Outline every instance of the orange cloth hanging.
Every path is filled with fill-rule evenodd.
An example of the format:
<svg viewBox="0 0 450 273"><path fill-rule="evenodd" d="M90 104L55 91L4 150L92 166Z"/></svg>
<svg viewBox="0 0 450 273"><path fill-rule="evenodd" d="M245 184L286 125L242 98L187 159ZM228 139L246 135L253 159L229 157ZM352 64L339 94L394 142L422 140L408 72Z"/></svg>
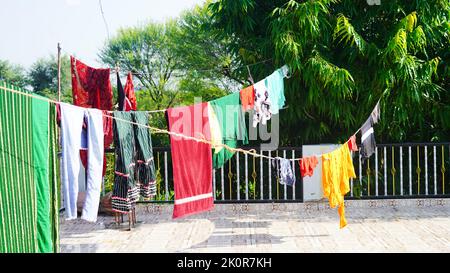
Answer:
<svg viewBox="0 0 450 273"><path fill-rule="evenodd" d="M253 85L252 85L245 88L240 91L241 104L242 104L243 111L247 111L253 109L255 100L255 93Z"/></svg>
<svg viewBox="0 0 450 273"><path fill-rule="evenodd" d="M322 180L324 195L324 197L328 198L331 209L338 206L338 213L340 217L340 228L346 227L347 223L345 216L344 196L350 191L349 182L349 178L356 178L353 163L348 145L341 145L339 148L329 153L322 155Z"/></svg>

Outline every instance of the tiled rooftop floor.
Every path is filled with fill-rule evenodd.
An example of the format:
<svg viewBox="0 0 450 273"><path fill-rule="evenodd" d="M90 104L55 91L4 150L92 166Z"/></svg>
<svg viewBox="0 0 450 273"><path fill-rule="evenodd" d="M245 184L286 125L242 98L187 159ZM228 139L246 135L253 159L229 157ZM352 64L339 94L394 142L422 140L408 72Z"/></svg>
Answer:
<svg viewBox="0 0 450 273"><path fill-rule="evenodd" d="M126 231L127 223L122 224L121 229L115 226L113 217L101 215L95 224L85 222L79 219L71 221L61 221L61 252L450 252L450 199L410 199L410 200L346 201L347 207L346 211L348 226L339 230L339 220L336 209L329 209L327 203L252 204L217 204L212 211L176 220L171 219L172 205L139 205L137 209L137 226L131 231Z"/></svg>

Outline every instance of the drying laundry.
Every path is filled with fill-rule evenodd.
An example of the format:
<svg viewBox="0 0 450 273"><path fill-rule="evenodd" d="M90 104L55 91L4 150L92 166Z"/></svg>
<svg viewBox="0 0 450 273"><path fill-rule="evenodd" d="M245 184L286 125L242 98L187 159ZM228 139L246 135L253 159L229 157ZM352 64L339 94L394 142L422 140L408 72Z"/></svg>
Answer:
<svg viewBox="0 0 450 273"><path fill-rule="evenodd" d="M113 120L109 113L105 110L102 110L103 120L104 145L105 150L106 149L110 148L111 145L113 141ZM87 148L86 143L82 142L82 146L80 150L80 156L82 164L85 169L87 168ZM107 163L106 155L104 155L103 161L103 165L102 176L105 176L106 173ZM86 135L86 129L84 125L83 128L83 134Z"/></svg>
<svg viewBox="0 0 450 273"><path fill-rule="evenodd" d="M268 92L270 104L270 111L272 115L279 113L279 109L283 107L285 103L284 88L284 78L286 75L286 69L280 68L275 71L265 79L265 82Z"/></svg>
<svg viewBox="0 0 450 273"><path fill-rule="evenodd" d="M322 181L324 197L328 198L331 209L338 206L338 213L340 217L340 228L346 227L347 223L345 216L344 197L349 191L349 178L356 178L352 160L348 145L341 145L339 148L329 153L322 155Z"/></svg>
<svg viewBox="0 0 450 273"><path fill-rule="evenodd" d="M261 122L265 126L267 122L271 117L271 103L269 95L265 82L265 80L261 80L254 85L255 95L255 99L253 115L253 127L255 127Z"/></svg>
<svg viewBox="0 0 450 273"><path fill-rule="evenodd" d="M215 121L214 116L215 116L220 127L220 132L222 136L222 143L234 148L238 147L239 141L243 144L248 144L248 138L245 120L245 118L240 101L240 93L234 93L209 102L209 103L214 113L210 125L212 130L211 134L214 138L219 134L214 125ZM221 148L215 150L213 157L213 164L214 168L219 168L235 154L227 149L219 149Z"/></svg>
<svg viewBox="0 0 450 273"><path fill-rule="evenodd" d="M279 183L283 185L293 186L294 185L296 180L294 171L293 171L291 163L293 163L289 160L284 158L276 158L272 160L272 166L274 166L276 170L276 174L279 179Z"/></svg>
<svg viewBox="0 0 450 273"><path fill-rule="evenodd" d="M88 108L95 108L103 110L112 110L113 106L113 102L112 101L113 97L110 79L110 69L96 69L86 65L72 56L71 57L72 86L73 102L76 106Z"/></svg>
<svg viewBox="0 0 450 273"><path fill-rule="evenodd" d="M77 218L78 178L80 167L79 149L81 148L83 123L86 118L87 129L86 140L88 152L87 161L87 178L86 199L83 207L81 219L96 222L99 204L102 175L104 147L103 119L101 110L95 109L87 109L63 103L60 103L61 111L61 142L62 148L61 171L61 181L63 190L66 218L68 220Z"/></svg>
<svg viewBox="0 0 450 273"><path fill-rule="evenodd" d="M242 104L243 111L247 111L252 109L254 108L255 96L254 86L252 85L240 90L241 105Z"/></svg>
<svg viewBox="0 0 450 273"><path fill-rule="evenodd" d="M356 143L356 136L354 135L351 137L350 138L347 143L348 143L349 149L350 151L354 152L358 151L358 147Z"/></svg>
<svg viewBox="0 0 450 273"><path fill-rule="evenodd" d="M299 162L300 172L302 177L309 176L311 177L313 174L314 170L318 163L318 160L316 156L308 156L310 157L305 157L299 160Z"/></svg>
<svg viewBox="0 0 450 273"><path fill-rule="evenodd" d="M47 101L9 92L0 88L0 145L0 253L46 253L59 251L59 200L58 181L56 177L57 144L56 108ZM0 82L0 85L12 89L21 90L6 83Z"/></svg>
<svg viewBox="0 0 450 273"><path fill-rule="evenodd" d="M119 75L118 71L117 73L117 80L118 102L118 110L121 111L136 111L137 109L137 103L134 91L134 87L132 77L132 73L130 72L128 73L125 88L123 88Z"/></svg>
<svg viewBox="0 0 450 273"><path fill-rule="evenodd" d="M212 152L211 145L177 136L171 135L170 137L175 195L173 218L181 217L209 210L214 207L212 187ZM192 106L171 108L167 110L166 115L170 132L182 134L188 136L210 140L209 121L208 119L207 102L196 104Z"/></svg>
<svg viewBox="0 0 450 273"><path fill-rule="evenodd" d="M125 214L129 213L135 206L140 197L147 199L156 195L156 177L152 147L151 135L148 128L149 124L149 116L148 112L133 112L115 111L113 116L118 118L114 120L114 140L116 152L115 178L112 199L112 205L113 211ZM133 125L132 123L142 124L140 125Z"/></svg>
<svg viewBox="0 0 450 273"><path fill-rule="evenodd" d="M380 102L378 101L374 109L371 114L371 116L373 124L377 124L380 118Z"/></svg>
<svg viewBox="0 0 450 273"><path fill-rule="evenodd" d="M365 122L361 128L361 146L360 153L363 159L366 159L370 157L375 151L376 147L376 143L374 134L373 123L373 119L371 115L366 122Z"/></svg>
<svg viewBox="0 0 450 273"><path fill-rule="evenodd" d="M144 198L148 198L152 197L156 195L156 177L151 135L149 129L145 126L149 126L149 116L148 112L132 112L133 120L136 123L144 125L142 126L134 125L134 131L136 146L136 168L137 186L139 189L140 195Z"/></svg>
<svg viewBox="0 0 450 273"><path fill-rule="evenodd" d="M224 147L219 145L223 144L222 130L214 110L209 102L207 104L208 110L208 114L210 129L212 148L214 149L214 153L219 153L223 148Z"/></svg>
<svg viewBox="0 0 450 273"><path fill-rule="evenodd" d="M132 209L139 196L139 190L136 185L135 174L135 167L136 165L134 161L135 149L135 139L132 124L133 120L131 112L115 111L114 114L115 119L114 120L114 142L116 155L115 166L115 175L112 199L112 207L113 211L125 214L129 213Z"/></svg>

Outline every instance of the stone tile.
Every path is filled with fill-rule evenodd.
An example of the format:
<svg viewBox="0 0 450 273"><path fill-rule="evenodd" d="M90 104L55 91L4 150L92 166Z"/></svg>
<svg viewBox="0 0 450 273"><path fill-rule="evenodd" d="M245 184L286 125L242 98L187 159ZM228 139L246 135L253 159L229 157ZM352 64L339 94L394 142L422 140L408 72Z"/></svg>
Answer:
<svg viewBox="0 0 450 273"><path fill-rule="evenodd" d="M212 211L172 221L172 205L141 205L137 207L138 225L130 231L126 231L127 223L122 224L119 228L113 226L113 217L99 216L97 224L89 223L79 219L68 221L61 219L61 252L241 252L450 252L450 202L446 199L407 199L403 200L346 200L348 227L339 230L339 219L336 209L330 209L327 202L321 202L274 204L218 204Z"/></svg>

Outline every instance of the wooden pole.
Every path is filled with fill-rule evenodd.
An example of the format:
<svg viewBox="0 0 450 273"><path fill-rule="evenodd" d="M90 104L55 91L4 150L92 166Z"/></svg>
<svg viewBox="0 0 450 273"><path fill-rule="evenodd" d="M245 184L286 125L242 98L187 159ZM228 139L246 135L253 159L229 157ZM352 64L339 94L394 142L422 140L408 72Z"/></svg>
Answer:
<svg viewBox="0 0 450 273"><path fill-rule="evenodd" d="M57 45L58 53L58 73L57 77L58 83L58 102L62 101L61 100L61 47L59 41Z"/></svg>

